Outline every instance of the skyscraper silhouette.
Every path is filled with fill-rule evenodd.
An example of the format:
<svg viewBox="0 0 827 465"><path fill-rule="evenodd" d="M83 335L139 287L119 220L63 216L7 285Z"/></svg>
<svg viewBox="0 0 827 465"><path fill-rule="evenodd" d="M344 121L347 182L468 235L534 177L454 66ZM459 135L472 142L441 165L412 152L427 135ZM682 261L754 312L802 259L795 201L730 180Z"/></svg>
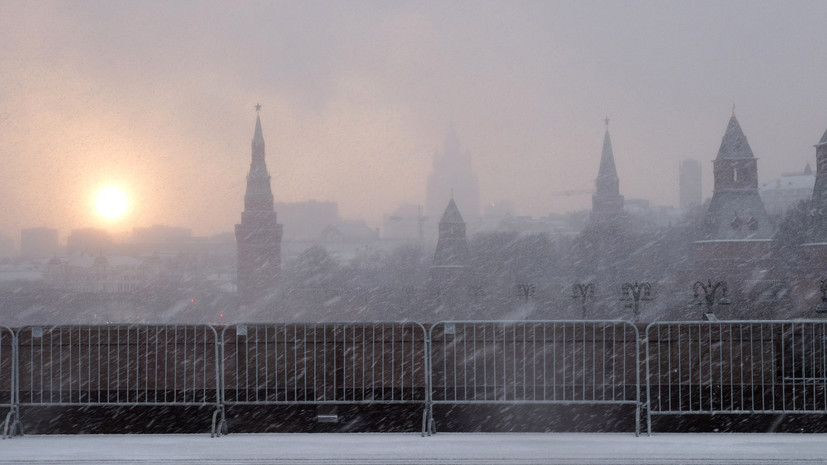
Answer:
<svg viewBox="0 0 827 465"><path fill-rule="evenodd" d="M443 152L434 154L432 170L427 179L426 204L426 214L433 225L440 218L439 214L443 211L444 199L450 196L456 198L457 207L464 212L468 221L472 223L478 219L480 211L479 187L477 177L472 168L471 154L467 151L462 152L459 139L452 123L444 141Z"/></svg>

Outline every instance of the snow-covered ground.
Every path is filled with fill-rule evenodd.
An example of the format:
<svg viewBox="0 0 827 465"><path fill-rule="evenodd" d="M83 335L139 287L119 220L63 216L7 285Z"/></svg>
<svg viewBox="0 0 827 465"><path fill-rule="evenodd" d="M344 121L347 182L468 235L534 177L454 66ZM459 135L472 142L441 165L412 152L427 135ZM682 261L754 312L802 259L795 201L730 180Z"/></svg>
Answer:
<svg viewBox="0 0 827 465"><path fill-rule="evenodd" d="M827 463L827 436L814 434L666 434L636 437L630 434L537 433L444 434L423 438L416 434L238 434L212 439L207 435L55 435L14 438L0 442L0 464L47 463L51 465L68 464L196 464L418 464L600 464L716 464L723 463L750 464Z"/></svg>

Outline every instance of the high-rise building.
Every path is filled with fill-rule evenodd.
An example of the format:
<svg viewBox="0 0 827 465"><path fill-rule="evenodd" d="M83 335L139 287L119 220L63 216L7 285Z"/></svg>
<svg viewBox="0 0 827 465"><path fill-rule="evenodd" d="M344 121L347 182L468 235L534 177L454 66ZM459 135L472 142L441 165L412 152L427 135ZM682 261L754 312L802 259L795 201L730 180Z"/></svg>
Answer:
<svg viewBox="0 0 827 465"><path fill-rule="evenodd" d="M475 222L479 218L480 212L479 188L477 177L472 168L472 158L470 152L461 150L460 142L452 124L444 141L443 151L434 155L432 171L428 177L426 197L426 213L432 224L436 221L443 209L444 199L451 196L456 198L458 207L465 213L470 221Z"/></svg>
<svg viewBox="0 0 827 465"><path fill-rule="evenodd" d="M72 230L67 238L67 250L69 254L77 254L98 255L108 252L113 246L114 242L111 234L104 229L94 228L89 228Z"/></svg>
<svg viewBox="0 0 827 465"><path fill-rule="evenodd" d="M235 226L237 249L237 290L240 302L244 304L253 304L265 297L275 286L279 278L281 269L281 243L283 232L283 226L277 223L277 215L274 210L270 176L265 161L265 147L259 114L257 115L252 145L252 158L247 180L241 223ZM256 105L257 113L261 107Z"/></svg>
<svg viewBox="0 0 827 465"><path fill-rule="evenodd" d="M685 211L702 204L702 171L700 162L693 159L686 159L681 162L679 168L679 207Z"/></svg>
<svg viewBox="0 0 827 465"><path fill-rule="evenodd" d="M598 175L595 181L595 189L592 200L592 210L589 222L597 225L609 222L615 222L623 216L624 197L619 193L619 179L617 174L611 141L608 129L608 117L605 121L606 127Z"/></svg>

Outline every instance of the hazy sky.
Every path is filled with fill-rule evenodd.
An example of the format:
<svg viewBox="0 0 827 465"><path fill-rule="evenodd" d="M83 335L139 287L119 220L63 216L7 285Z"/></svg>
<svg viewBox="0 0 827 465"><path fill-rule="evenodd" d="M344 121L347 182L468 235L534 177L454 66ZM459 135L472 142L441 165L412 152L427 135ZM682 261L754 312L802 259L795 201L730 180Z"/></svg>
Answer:
<svg viewBox="0 0 827 465"><path fill-rule="evenodd" d="M564 197L556 192L592 188L601 153L604 116L608 113L622 195L676 205L678 162L691 157L703 162L705 193L711 190L711 167L733 107L759 161L759 182L814 162L814 147L827 126L827 1L565 2L404 2L70 1L0 1L0 233L16 237L20 227L51 226L66 234L75 227L104 226L117 231L156 224L191 227L197 235L229 231L239 221L255 119L254 104L259 103L276 201L335 200L343 217L365 217L373 226L400 202L424 204L427 175L452 119L463 146L472 152L483 203L511 200L520 213L536 216L591 207L590 195ZM103 222L92 207L96 190L108 185L118 185L130 196L131 209L120 221Z"/></svg>

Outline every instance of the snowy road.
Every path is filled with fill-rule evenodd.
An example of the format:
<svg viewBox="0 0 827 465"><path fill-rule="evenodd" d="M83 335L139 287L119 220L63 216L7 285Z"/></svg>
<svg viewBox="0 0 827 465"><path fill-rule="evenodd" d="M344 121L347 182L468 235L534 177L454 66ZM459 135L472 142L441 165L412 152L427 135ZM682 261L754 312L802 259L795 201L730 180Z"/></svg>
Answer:
<svg viewBox="0 0 827 465"><path fill-rule="evenodd" d="M118 465L185 464L318 464L322 465L391 464L460 464L464 465L517 464L521 465L562 464L787 464L827 464L827 436L812 434L663 434L636 438L632 434L526 433L504 434L440 434L427 438L412 434L236 434L212 440L208 435L129 435L29 436L0 441L0 464L24 464L45 463L50 465L109 464Z"/></svg>

